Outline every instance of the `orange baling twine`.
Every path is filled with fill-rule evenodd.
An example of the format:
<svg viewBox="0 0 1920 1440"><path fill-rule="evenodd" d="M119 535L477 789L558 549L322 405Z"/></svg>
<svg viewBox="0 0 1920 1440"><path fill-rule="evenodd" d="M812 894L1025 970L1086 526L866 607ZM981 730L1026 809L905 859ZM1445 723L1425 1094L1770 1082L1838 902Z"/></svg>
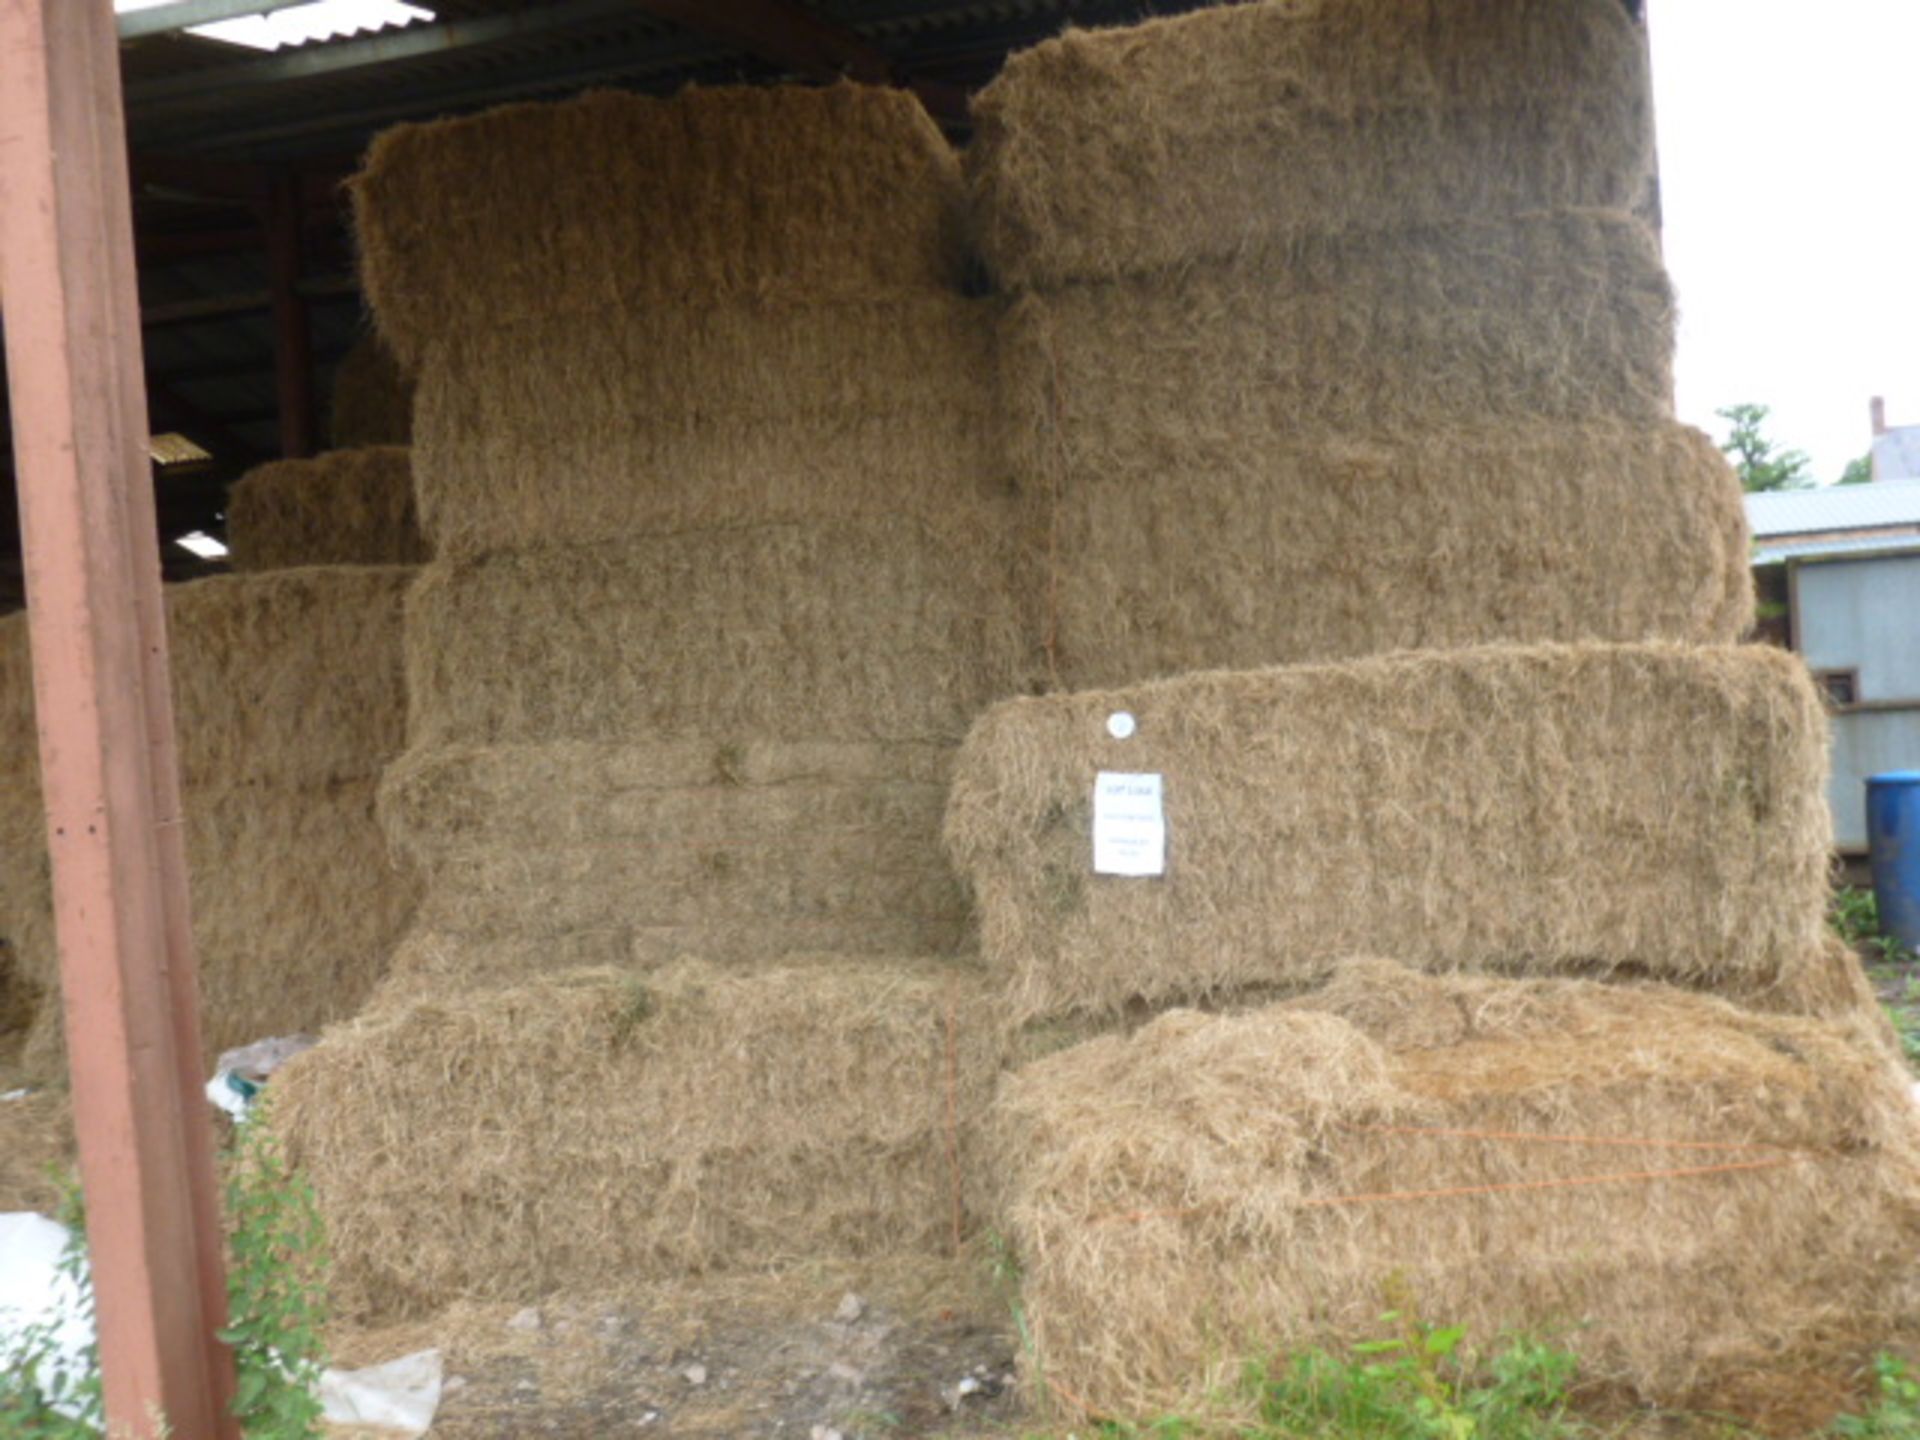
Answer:
<svg viewBox="0 0 1920 1440"><path fill-rule="evenodd" d="M1516 1143L1629 1147L1748 1154L1762 1158L1709 1164L1402 1191L1384 1191L1304 1198L1296 1203L1302 1209L1549 1190L1763 1170L1785 1166L1810 1157L1769 1145L1726 1142L1543 1134L1436 1127L1351 1125L1343 1128L1366 1133L1429 1136ZM1193 1207L1122 1212L1093 1217L1089 1224L1136 1223L1151 1219L1192 1217L1222 1208L1226 1202L1213 1202Z"/></svg>

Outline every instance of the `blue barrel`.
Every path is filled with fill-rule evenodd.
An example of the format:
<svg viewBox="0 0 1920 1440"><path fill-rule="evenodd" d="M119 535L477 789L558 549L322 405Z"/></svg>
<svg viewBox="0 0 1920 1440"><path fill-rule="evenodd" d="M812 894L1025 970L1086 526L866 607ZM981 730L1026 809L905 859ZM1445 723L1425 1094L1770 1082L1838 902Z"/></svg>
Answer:
<svg viewBox="0 0 1920 1440"><path fill-rule="evenodd" d="M1908 952L1920 952L1920 769L1877 774L1867 779L1867 820L1872 876L1881 930Z"/></svg>

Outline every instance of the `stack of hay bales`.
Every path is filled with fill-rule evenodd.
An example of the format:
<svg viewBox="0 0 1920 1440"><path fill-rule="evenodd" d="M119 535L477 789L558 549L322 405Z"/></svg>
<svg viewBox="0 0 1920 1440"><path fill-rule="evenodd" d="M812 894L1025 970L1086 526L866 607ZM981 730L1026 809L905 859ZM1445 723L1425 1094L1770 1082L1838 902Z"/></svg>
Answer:
<svg viewBox="0 0 1920 1440"><path fill-rule="evenodd" d="M1485 1346L1515 1326L1554 1329L1582 1355L1584 1380L1624 1383L1643 1395L1682 1397L1723 1368L1760 1367L1840 1338L1876 1345L1913 1317L1917 1296L1909 1263L1920 1163L1911 1099L1882 1056L1836 1022L1758 1015L1707 996L1582 982L1428 978L1379 960L1346 967L1323 992L1233 1017L1171 1011L1129 1036L1101 1038L1027 1066L1004 1087L995 1115L993 1155L1025 1264L1024 1291L1040 1373L1078 1403L1121 1416L1209 1403L1248 1357L1378 1335L1386 1308L1466 1327Z"/></svg>
<svg viewBox="0 0 1920 1440"><path fill-rule="evenodd" d="M1099 1036L1017 1070L995 1101L982 1179L1024 1265L1034 1393L1107 1415L1193 1406L1246 1357L1375 1337L1380 1311L1563 1337L1598 1377L1671 1399L1712 1371L1833 1345L1857 1359L1920 1301L1887 1260L1917 1237L1920 1149L1907 1082L1856 962L1826 936L1825 719L1805 671L1777 653L1731 647L1751 613L1739 498L1723 460L1670 416L1670 303L1652 240L1635 217L1650 137L1642 40L1613 0L1364 0L1364 4L1246 4L1122 31L1070 35L1016 58L981 98L974 184L990 267L1019 294L1006 323L1003 377L1018 470L1041 499L1033 528L1051 673L1084 693L1008 702L976 725L956 769L947 837L981 907L982 947L1010 1023ZM1155 775L1163 795L1164 869L1094 873L1099 775Z"/></svg>
<svg viewBox="0 0 1920 1440"><path fill-rule="evenodd" d="M400 647L400 607L412 571L397 567L332 567L213 578L171 588L166 597L205 1057L267 1037L310 1030L357 1012L377 981L418 897L413 876L390 859L374 815L378 776L401 745L405 714ZM23 1057L28 1074L44 1082L59 1077L63 1050L49 875L31 709L26 616L0 620L0 669L9 703L7 739L6 864L0 867L0 915L36 1005Z"/></svg>
<svg viewBox="0 0 1920 1440"><path fill-rule="evenodd" d="M1072 33L1015 57L976 103L980 135L969 157L987 265L1017 297L1005 325L1003 367L1015 466L1036 503L1034 548L1045 579L1043 640L1058 683L1078 689L1210 666L1248 666L1485 640L1736 639L1751 617L1744 524L1734 478L1710 442L1672 421L1670 371L1672 304L1653 235L1628 209L1645 191L1651 134L1644 41L1615 0L1522 0L1494 5L1373 0L1347 5L1238 5L1126 30Z"/></svg>
<svg viewBox="0 0 1920 1440"><path fill-rule="evenodd" d="M413 452L420 513L434 556L407 607L410 748L385 779L381 812L391 840L426 872L428 896L373 1007L275 1080L290 1151L313 1178L332 1233L342 1304L355 1315L414 1313L467 1296L531 1298L554 1287L772 1265L804 1256L943 1253L954 1241L959 1128L985 1102L966 902L940 848L950 758L973 715L1018 687L1021 635L1010 590L1015 503L993 462L992 315L959 292L962 187L957 160L911 96L844 85L818 90L695 90L669 101L608 93L388 133L355 186L366 288L385 334L418 383Z"/></svg>
<svg viewBox="0 0 1920 1440"><path fill-rule="evenodd" d="M980 707L1015 690L1019 638L1006 583L1013 505L992 464L990 317L958 292L961 178L952 152L909 96L843 86L813 91L709 90L665 101L610 94L392 131L378 142L356 187L366 287L385 335L418 381L414 459L421 515L435 557L408 605L410 749L385 790L388 834L429 876L421 921L397 969L502 979L570 963L658 963L686 951L737 962L794 952L951 953L962 941L967 911L938 847L946 758Z"/></svg>

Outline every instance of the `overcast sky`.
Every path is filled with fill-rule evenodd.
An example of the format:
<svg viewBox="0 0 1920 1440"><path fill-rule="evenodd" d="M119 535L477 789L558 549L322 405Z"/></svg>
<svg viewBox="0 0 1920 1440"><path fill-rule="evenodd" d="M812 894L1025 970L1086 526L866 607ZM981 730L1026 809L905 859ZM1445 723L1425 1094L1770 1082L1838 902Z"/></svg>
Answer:
<svg viewBox="0 0 1920 1440"><path fill-rule="evenodd" d="M1885 394L1891 423L1920 423L1920 0L1649 0L1667 263L1679 294L1678 400L1682 417L1721 436L1718 407L1748 400L1772 406L1774 437L1811 454L1817 478L1828 482L1868 446L1868 398Z"/></svg>

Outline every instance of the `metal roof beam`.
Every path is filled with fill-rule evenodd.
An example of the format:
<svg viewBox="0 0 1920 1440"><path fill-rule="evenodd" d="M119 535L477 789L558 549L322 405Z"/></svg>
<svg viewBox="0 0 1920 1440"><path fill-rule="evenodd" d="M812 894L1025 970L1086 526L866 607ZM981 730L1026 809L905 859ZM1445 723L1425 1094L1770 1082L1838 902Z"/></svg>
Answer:
<svg viewBox="0 0 1920 1440"><path fill-rule="evenodd" d="M537 10L514 11L481 19L410 27L364 39L304 46L260 60L203 69L133 84L127 88L128 107L139 119L151 115L216 111L231 104L237 94L285 83L439 55L494 43L522 39L633 12L631 0L569 0Z"/></svg>
<svg viewBox="0 0 1920 1440"><path fill-rule="evenodd" d="M117 31L121 41L183 30L191 27L280 10L307 0L173 0L175 2L117 16Z"/></svg>
<svg viewBox="0 0 1920 1440"><path fill-rule="evenodd" d="M759 58L804 75L826 78L842 76L874 84L899 84L915 92L935 118L962 124L967 118L966 94L961 88L936 81L919 80L901 71L884 51L851 30L827 20L793 0L637 0L641 7L688 29L722 39Z"/></svg>

